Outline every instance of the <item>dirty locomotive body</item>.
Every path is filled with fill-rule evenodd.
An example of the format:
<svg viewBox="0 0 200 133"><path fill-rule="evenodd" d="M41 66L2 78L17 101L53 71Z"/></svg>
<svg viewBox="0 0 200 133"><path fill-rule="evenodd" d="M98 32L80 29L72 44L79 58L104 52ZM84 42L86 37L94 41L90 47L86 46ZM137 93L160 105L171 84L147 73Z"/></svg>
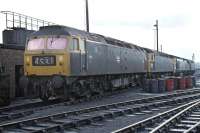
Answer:
<svg viewBox="0 0 200 133"><path fill-rule="evenodd" d="M193 61L158 52L145 48L144 48L125 42L97 34L90 33L72 28L63 26L56 25L54 26L49 26L41 27L40 30L31 34L27 41L24 57L24 70L25 76L21 78L20 83L21 85L28 94L35 94L44 100L48 100L51 97L73 98L80 97L89 97L92 95L97 94L102 95L106 91L112 91L117 88L124 88L137 82L141 84L142 78L165 75L176 75L183 74L188 75L194 73L194 63Z"/></svg>

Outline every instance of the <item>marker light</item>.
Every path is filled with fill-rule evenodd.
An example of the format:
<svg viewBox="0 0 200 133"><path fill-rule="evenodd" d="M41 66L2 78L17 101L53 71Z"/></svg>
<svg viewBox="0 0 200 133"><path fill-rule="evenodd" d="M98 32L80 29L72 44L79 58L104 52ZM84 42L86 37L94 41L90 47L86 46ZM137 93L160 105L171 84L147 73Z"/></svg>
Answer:
<svg viewBox="0 0 200 133"><path fill-rule="evenodd" d="M26 65L30 65L30 58L28 57L26 57Z"/></svg>
<svg viewBox="0 0 200 133"><path fill-rule="evenodd" d="M59 65L63 65L63 56L59 56Z"/></svg>

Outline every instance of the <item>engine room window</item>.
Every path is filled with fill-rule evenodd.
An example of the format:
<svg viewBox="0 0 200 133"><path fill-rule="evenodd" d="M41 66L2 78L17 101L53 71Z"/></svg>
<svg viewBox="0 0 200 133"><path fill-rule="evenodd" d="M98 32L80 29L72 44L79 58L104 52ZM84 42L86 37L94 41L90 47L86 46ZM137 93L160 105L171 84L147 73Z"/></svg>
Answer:
<svg viewBox="0 0 200 133"><path fill-rule="evenodd" d="M45 38L40 38L36 39L33 39L29 41L27 46L27 50L40 50L45 49Z"/></svg>
<svg viewBox="0 0 200 133"><path fill-rule="evenodd" d="M65 38L48 38L47 41L47 49L57 49L58 50L65 49L67 44L67 39Z"/></svg>
<svg viewBox="0 0 200 133"><path fill-rule="evenodd" d="M77 38L73 38L72 43L71 50L79 50L79 40Z"/></svg>

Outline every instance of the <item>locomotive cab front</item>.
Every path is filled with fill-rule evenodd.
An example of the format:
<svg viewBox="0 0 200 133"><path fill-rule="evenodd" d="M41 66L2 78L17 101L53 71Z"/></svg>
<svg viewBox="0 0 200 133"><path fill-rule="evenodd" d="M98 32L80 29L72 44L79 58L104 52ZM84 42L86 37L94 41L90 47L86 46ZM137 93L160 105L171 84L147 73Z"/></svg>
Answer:
<svg viewBox="0 0 200 133"><path fill-rule="evenodd" d="M46 36L48 37L44 37L30 38L26 46L25 55L24 57L25 73L26 76L34 76L32 75L39 76L46 76L57 75L68 76L70 72L69 69L69 50L68 52L69 46L69 37L55 36Z"/></svg>
<svg viewBox="0 0 200 133"><path fill-rule="evenodd" d="M70 74L70 57L69 50L71 41L71 37L70 36L62 35L47 35L45 36L38 36L30 37L27 41L27 42L24 55L24 73L25 77L21 78L21 83L20 83L23 88L25 88L25 94L27 93L32 95L33 94L39 95L42 100L47 100L52 96L56 96L58 93L61 94L63 93L63 89L58 89L62 87L65 81L65 77L69 76Z"/></svg>

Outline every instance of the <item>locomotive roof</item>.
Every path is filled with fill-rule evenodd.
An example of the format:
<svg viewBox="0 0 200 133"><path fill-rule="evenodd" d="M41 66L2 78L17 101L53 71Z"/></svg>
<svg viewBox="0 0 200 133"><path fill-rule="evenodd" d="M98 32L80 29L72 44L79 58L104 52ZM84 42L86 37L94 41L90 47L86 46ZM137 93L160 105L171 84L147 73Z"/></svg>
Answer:
<svg viewBox="0 0 200 133"><path fill-rule="evenodd" d="M43 26L45 27L40 27L39 31L34 32L28 37L33 37L47 35L70 35L68 31L64 28L60 26Z"/></svg>
<svg viewBox="0 0 200 133"><path fill-rule="evenodd" d="M156 51L151 49L142 47L134 44L119 40L109 37L104 36L99 34L93 33L88 32L81 30L66 26L58 25L52 25L50 26L46 26L40 27L39 31L37 31L31 34L29 37L41 36L46 35L63 35L80 36L82 38L86 38L86 39L98 42L106 43L110 45L114 45L116 46L123 47L131 49L136 49L147 52L148 53L155 53L159 54L163 56L172 57L174 57L185 60L189 60L184 58L183 58L168 54L167 53L159 52Z"/></svg>
<svg viewBox="0 0 200 133"><path fill-rule="evenodd" d="M130 48L130 49L134 48L141 49L146 49L134 44L132 44L119 40L109 37L104 36L99 34L92 33L81 30L66 26L57 25L53 25L51 26L46 26L40 27L39 31L37 31L31 34L29 37L32 37L46 35L64 35L79 36L83 38L87 38L89 40L105 43L112 45L114 45L122 47ZM149 51L153 51L151 50L149 49Z"/></svg>

